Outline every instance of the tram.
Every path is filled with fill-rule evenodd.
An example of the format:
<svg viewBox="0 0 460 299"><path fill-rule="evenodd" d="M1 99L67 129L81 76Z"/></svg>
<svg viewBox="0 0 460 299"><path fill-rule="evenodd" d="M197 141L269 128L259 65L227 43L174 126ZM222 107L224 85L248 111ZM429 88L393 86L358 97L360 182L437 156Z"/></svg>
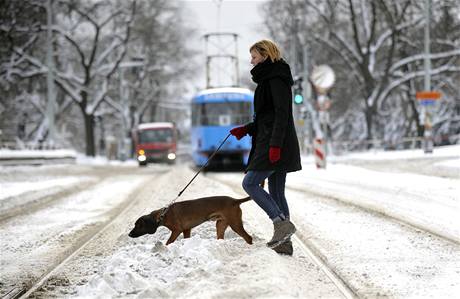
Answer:
<svg viewBox="0 0 460 299"><path fill-rule="evenodd" d="M241 88L230 87L226 88L217 88L207 89L200 92L192 99L192 118L191 137L192 157L196 166L200 167L206 164L207 160L214 152L229 133L230 128L251 122L253 115L253 94L249 89ZM224 167L243 166L247 164L251 145L251 139L247 136L238 141L235 137L231 136L225 143L209 164L209 168L215 166Z"/></svg>

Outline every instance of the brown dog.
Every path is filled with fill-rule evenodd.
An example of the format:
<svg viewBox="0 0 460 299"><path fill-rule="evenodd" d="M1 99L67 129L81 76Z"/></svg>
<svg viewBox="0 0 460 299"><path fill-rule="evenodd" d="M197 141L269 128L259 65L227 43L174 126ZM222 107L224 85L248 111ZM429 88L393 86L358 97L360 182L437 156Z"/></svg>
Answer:
<svg viewBox="0 0 460 299"><path fill-rule="evenodd" d="M167 210L162 220L160 216L165 209L156 210L147 215L144 215L137 219L135 226L128 235L133 238L148 234L154 234L159 226L164 226L171 230L171 235L166 244L167 245L175 241L178 236L183 232L184 238L189 238L191 233L191 229L209 220L216 220L217 239L223 239L226 228L229 226L249 244L252 244L252 237L245 231L242 221L242 212L239 204L250 200L251 198L236 199L225 196L215 196L173 203Z"/></svg>

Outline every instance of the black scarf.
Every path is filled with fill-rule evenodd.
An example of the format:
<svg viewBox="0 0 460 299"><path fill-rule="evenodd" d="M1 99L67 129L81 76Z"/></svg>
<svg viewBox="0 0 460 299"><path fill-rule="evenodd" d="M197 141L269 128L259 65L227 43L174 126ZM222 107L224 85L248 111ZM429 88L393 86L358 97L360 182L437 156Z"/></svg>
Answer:
<svg viewBox="0 0 460 299"><path fill-rule="evenodd" d="M259 84L265 80L276 77L281 77L287 84L291 86L293 85L293 81L289 66L283 59L273 62L268 58L261 63L257 64L250 72L252 76L252 80L257 84Z"/></svg>
<svg viewBox="0 0 460 299"><path fill-rule="evenodd" d="M250 72L252 76L252 80L256 83L258 84L265 79L265 77L273 71L275 65L276 64L269 59L271 58L267 58L266 60L261 63L260 63L253 67L253 68Z"/></svg>

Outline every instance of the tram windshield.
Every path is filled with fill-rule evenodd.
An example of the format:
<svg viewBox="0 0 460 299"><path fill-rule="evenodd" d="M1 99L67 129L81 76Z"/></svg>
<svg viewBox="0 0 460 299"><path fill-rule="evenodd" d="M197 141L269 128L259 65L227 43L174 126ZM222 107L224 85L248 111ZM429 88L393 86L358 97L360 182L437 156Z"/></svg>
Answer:
<svg viewBox="0 0 460 299"><path fill-rule="evenodd" d="M246 123L251 121L252 117L251 102L225 102L223 103L203 103L193 104L192 109L192 125L199 126L199 125L216 126L223 126Z"/></svg>

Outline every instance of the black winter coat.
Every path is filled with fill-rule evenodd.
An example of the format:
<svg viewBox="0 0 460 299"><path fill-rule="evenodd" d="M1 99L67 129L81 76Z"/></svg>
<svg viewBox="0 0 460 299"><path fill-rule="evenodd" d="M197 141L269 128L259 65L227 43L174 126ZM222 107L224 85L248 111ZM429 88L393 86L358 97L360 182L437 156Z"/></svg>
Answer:
<svg viewBox="0 0 460 299"><path fill-rule="evenodd" d="M247 170L273 170L291 172L301 170L300 152L293 119L292 106L292 93L291 88L293 84L293 80L289 66L283 59L272 63L268 57L264 62L257 64L251 71L254 81L257 85L254 96L254 109L255 113L253 122L246 125L247 130L252 139L252 145ZM269 150L270 146L281 147L281 156L280 160L272 164L269 160Z"/></svg>

